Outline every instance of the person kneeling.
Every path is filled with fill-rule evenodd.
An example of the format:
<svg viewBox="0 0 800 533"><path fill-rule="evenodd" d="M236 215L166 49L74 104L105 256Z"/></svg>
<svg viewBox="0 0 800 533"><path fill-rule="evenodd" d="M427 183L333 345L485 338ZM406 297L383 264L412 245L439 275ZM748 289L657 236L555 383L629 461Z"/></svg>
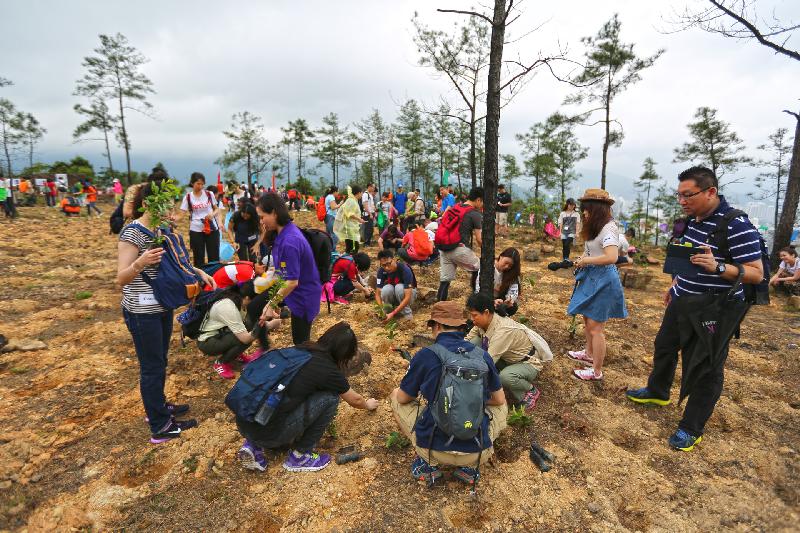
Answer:
<svg viewBox="0 0 800 533"><path fill-rule="evenodd" d="M253 359L243 359L245 350L258 338L264 339L263 333L280 325L280 320L273 316L273 320L262 325L253 321L252 331L248 331L242 318L240 310L243 304L248 305L254 293L252 281L239 285L234 285L227 289L211 307L200 329L200 334L198 338L198 348L207 355L217 356L212 368L224 379L232 379L234 375L231 364L237 358L248 363Z"/></svg>
<svg viewBox="0 0 800 533"><path fill-rule="evenodd" d="M387 304L392 309L386 313L386 323L398 317L403 320L412 320L411 306L416 297L416 280L412 270L407 264L398 262L391 250L381 250L378 254L378 258L380 267L376 275L377 287L375 294L376 303L380 306Z"/></svg>
<svg viewBox="0 0 800 533"><path fill-rule="evenodd" d="M334 262L330 281L324 284L321 301L329 301L340 304L349 304L348 300L343 298L357 289L363 293L366 299L371 298L373 291L365 283L361 277L362 273L368 272L371 265L371 260L367 254L360 252L351 256L347 255L342 256Z"/></svg>
<svg viewBox="0 0 800 533"><path fill-rule="evenodd" d="M288 384L274 412L265 425L250 421L237 414L236 423L239 431L246 439L238 453L238 457L244 467L252 470L265 471L268 465L263 450L289 446L290 450L282 466L290 472L317 471L326 467L332 458L327 454L317 454L314 450L325 431L335 418L340 398L355 408L373 411L380 405L375 398L366 399L351 388L343 372L348 363L357 354L357 338L347 322L341 322L329 328L315 343L309 341L288 349L306 352L310 357ZM271 351L264 356L269 360Z"/></svg>
<svg viewBox="0 0 800 533"><path fill-rule="evenodd" d="M483 294L475 293L467 299L467 308L474 326L466 336L467 340L486 349L498 368L502 386L509 393L513 402L529 411L533 410L541 392L534 385L534 381L542 370L544 362L552 361L553 355L546 341L528 327L494 311L494 303L491 298Z"/></svg>
<svg viewBox="0 0 800 533"><path fill-rule="evenodd" d="M428 323L436 340L434 344L417 352L410 362L409 369L399 385L389 397L396 421L415 447L416 455L411 467L412 477L433 484L442 474L438 465L456 466L453 476L465 483L474 484L479 478L478 466L493 454L493 441L506 426L507 406L497 370L489 354L463 339L463 332L466 322L463 306L455 302L446 301L434 303ZM461 402L449 403L450 391L459 394ZM447 421L456 420L451 434L446 431ZM428 405L422 409L417 398L420 393Z"/></svg>

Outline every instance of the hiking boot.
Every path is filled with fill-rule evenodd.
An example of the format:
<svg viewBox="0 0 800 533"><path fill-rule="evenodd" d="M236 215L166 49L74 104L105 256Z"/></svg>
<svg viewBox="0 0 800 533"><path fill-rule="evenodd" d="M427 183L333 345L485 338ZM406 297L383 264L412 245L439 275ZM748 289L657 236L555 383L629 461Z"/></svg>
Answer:
<svg viewBox="0 0 800 533"><path fill-rule="evenodd" d="M212 366L215 371L224 379L234 379L235 375L232 368L230 364L226 363L221 363L217 360Z"/></svg>
<svg viewBox="0 0 800 533"><path fill-rule="evenodd" d="M411 468L412 477L417 480L426 481L429 486L433 486L436 480L442 477L442 473L437 466L432 466L426 461L420 457L418 455L412 463Z"/></svg>
<svg viewBox="0 0 800 533"><path fill-rule="evenodd" d="M260 358L266 351L260 349L250 354L243 354L238 357L239 361L246 365Z"/></svg>
<svg viewBox="0 0 800 533"><path fill-rule="evenodd" d="M459 467L454 470L452 474L454 478L468 485L473 485L479 480L480 476L479 470L474 468L463 466L465 467Z"/></svg>
<svg viewBox="0 0 800 533"><path fill-rule="evenodd" d="M603 380L603 373L596 374L593 368L584 368L580 369L574 369L572 372L572 376L583 381L599 381Z"/></svg>
<svg viewBox="0 0 800 533"><path fill-rule="evenodd" d="M593 359L586 354L586 350L585 349L578 351L567 351L567 357L572 360L578 362L587 366L593 365Z"/></svg>
<svg viewBox="0 0 800 533"><path fill-rule="evenodd" d="M150 443L155 444L159 444L180 437L182 432L198 426L197 420L192 419L180 421L172 419L162 430L157 433L151 434Z"/></svg>
<svg viewBox="0 0 800 533"><path fill-rule="evenodd" d="M665 406L670 403L670 399L663 399L655 397L646 387L635 389L626 391L626 396L629 400L639 404L651 404L659 406Z"/></svg>
<svg viewBox="0 0 800 533"><path fill-rule="evenodd" d="M692 451L695 445L702 441L702 436L695 437L682 429L678 429L668 440L668 445L674 449L686 452Z"/></svg>
<svg viewBox="0 0 800 533"><path fill-rule="evenodd" d="M521 406L523 406L526 412L530 412L535 408L537 400L540 398L541 394L540 390L534 386L525 394L520 403Z"/></svg>
<svg viewBox="0 0 800 533"><path fill-rule="evenodd" d="M314 452L306 452L301 454L296 451L290 451L286 459L283 464L283 468L291 472L313 472L321 470L328 466L332 457L327 454L318 454Z"/></svg>
<svg viewBox="0 0 800 533"><path fill-rule="evenodd" d="M266 471L268 464L262 449L245 440L242 446L237 453L237 457L244 468L261 472Z"/></svg>

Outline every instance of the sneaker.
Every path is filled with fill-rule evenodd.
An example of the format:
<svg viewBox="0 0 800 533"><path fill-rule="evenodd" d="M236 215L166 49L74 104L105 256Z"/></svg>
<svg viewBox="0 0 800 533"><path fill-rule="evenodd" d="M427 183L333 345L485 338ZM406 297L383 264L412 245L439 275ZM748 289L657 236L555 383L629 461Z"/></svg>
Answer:
<svg viewBox="0 0 800 533"><path fill-rule="evenodd" d="M571 372L575 378L585 381L599 381L603 380L603 375L602 371L599 375L595 374L595 373L593 368L584 368L580 369L575 369Z"/></svg>
<svg viewBox="0 0 800 533"><path fill-rule="evenodd" d="M167 402L165 405L167 410L172 417L179 416L185 414L190 410L190 406L187 404L175 404ZM145 421L149 423L149 417L145 415Z"/></svg>
<svg viewBox="0 0 800 533"><path fill-rule="evenodd" d="M532 411L535 408L537 400L540 398L541 394L540 390L534 386L529 391L525 393L520 403L524 408L526 412Z"/></svg>
<svg viewBox="0 0 800 533"><path fill-rule="evenodd" d="M418 455L411 464L411 472L414 479L426 481L430 487L442 476L442 473L437 466L432 466L426 461L420 457Z"/></svg>
<svg viewBox="0 0 800 533"><path fill-rule="evenodd" d="M225 363L221 363L217 361L212 365L215 371L224 379L234 379L235 375L230 364Z"/></svg>
<svg viewBox="0 0 800 533"><path fill-rule="evenodd" d="M263 472L266 471L268 464L262 449L245 440L242 446L237 453L237 457L244 468Z"/></svg>
<svg viewBox="0 0 800 533"><path fill-rule="evenodd" d="M339 295L332 300L332 303L344 305L348 305L349 301Z"/></svg>
<svg viewBox="0 0 800 533"><path fill-rule="evenodd" d="M182 432L198 426L197 420L192 419L180 421L172 419L167 425L167 426L157 433L151 434L150 443L155 444L159 444L180 437Z"/></svg>
<svg viewBox="0 0 800 533"><path fill-rule="evenodd" d="M660 406L664 406L670 403L670 399L663 399L655 397L646 387L635 389L626 391L626 396L629 400L639 404L651 404Z"/></svg>
<svg viewBox="0 0 800 533"><path fill-rule="evenodd" d="M460 481L469 485L473 485L479 480L480 476L479 470L474 468L468 467L459 467L454 470L452 474L454 478Z"/></svg>
<svg viewBox="0 0 800 533"><path fill-rule="evenodd" d="M314 452L308 452L301 454L295 451L290 451L286 459L283 464L283 468L291 472L313 472L321 470L328 466L332 457L327 454L318 454Z"/></svg>
<svg viewBox="0 0 800 533"><path fill-rule="evenodd" d="M674 449L686 452L692 451L695 445L702 441L702 436L696 437L679 428L668 440L668 445Z"/></svg>
<svg viewBox="0 0 800 533"><path fill-rule="evenodd" d="M243 354L238 357L239 361L246 365L260 358L266 351L260 349L250 354Z"/></svg>
<svg viewBox="0 0 800 533"><path fill-rule="evenodd" d="M589 366L593 365L593 359L586 354L586 349L578 351L567 351L567 357L572 360L583 364Z"/></svg>

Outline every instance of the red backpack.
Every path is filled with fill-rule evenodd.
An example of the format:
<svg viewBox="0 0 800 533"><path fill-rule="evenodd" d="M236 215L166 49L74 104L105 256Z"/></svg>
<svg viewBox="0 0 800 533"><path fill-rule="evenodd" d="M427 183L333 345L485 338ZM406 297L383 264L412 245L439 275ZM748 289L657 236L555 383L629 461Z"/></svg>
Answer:
<svg viewBox="0 0 800 533"><path fill-rule="evenodd" d="M417 227L411 233L411 238L415 254L420 257L428 258L433 252L433 244L430 240L427 233L424 229Z"/></svg>
<svg viewBox="0 0 800 533"><path fill-rule="evenodd" d="M464 217L469 211L473 210L472 206L461 204L457 204L446 211L439 222L435 235L435 243L438 248L443 251L448 251L453 250L458 247L461 241L460 227Z"/></svg>
<svg viewBox="0 0 800 533"><path fill-rule="evenodd" d="M316 209L316 214L319 221L324 221L326 216L327 212L325 204L325 198L326 197L322 196L317 204Z"/></svg>

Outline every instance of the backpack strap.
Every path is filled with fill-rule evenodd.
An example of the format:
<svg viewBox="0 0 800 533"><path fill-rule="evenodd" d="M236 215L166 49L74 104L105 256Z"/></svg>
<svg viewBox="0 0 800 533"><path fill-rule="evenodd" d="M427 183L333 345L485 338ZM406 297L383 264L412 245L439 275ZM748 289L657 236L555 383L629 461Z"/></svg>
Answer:
<svg viewBox="0 0 800 533"><path fill-rule="evenodd" d="M728 245L728 225L732 220L741 216L747 216L745 212L735 208L724 213L714 229L709 232L707 243L713 239L718 251L719 255L727 261L733 262Z"/></svg>

